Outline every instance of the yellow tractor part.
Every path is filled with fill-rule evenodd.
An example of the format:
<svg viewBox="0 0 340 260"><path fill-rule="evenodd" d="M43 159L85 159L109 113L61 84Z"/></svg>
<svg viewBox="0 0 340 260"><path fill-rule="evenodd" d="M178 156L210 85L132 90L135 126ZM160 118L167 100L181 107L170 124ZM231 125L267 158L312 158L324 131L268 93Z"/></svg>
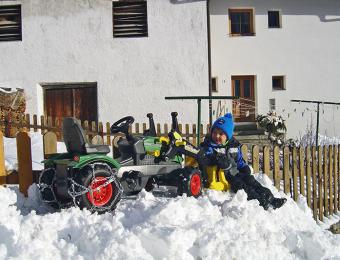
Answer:
<svg viewBox="0 0 340 260"><path fill-rule="evenodd" d="M230 189L230 185L226 179L225 176L224 171L216 166L208 166L207 165L206 170L208 177L208 188L211 189L222 191L226 191Z"/></svg>

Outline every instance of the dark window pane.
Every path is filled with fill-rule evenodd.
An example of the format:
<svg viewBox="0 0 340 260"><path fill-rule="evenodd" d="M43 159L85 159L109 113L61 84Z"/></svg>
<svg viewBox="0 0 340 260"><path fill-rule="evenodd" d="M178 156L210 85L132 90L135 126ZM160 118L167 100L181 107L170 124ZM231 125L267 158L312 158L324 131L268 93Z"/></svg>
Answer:
<svg viewBox="0 0 340 260"><path fill-rule="evenodd" d="M217 79L216 78L212 78L212 90L213 92L217 92Z"/></svg>
<svg viewBox="0 0 340 260"><path fill-rule="evenodd" d="M284 89L284 82L283 77L279 76L276 76L272 78L272 88L275 89Z"/></svg>
<svg viewBox="0 0 340 260"><path fill-rule="evenodd" d="M242 24L241 28L241 32L245 34L247 34L251 33L250 29L250 25L248 24Z"/></svg>
<svg viewBox="0 0 340 260"><path fill-rule="evenodd" d="M235 96L240 97L240 80L235 80Z"/></svg>
<svg viewBox="0 0 340 260"><path fill-rule="evenodd" d="M241 18L241 23L244 24L246 23L247 24L251 23L250 22L250 13L246 12L244 12L240 14Z"/></svg>
<svg viewBox="0 0 340 260"><path fill-rule="evenodd" d="M233 34L237 34L241 33L240 26L239 24L232 24L231 27L231 31Z"/></svg>
<svg viewBox="0 0 340 260"><path fill-rule="evenodd" d="M268 11L268 27L271 28L280 28L280 18L279 11Z"/></svg>
<svg viewBox="0 0 340 260"><path fill-rule="evenodd" d="M246 98L250 98L250 80L244 80L244 97Z"/></svg>
<svg viewBox="0 0 340 260"><path fill-rule="evenodd" d="M240 21L240 13L234 12L233 11L230 15L231 22L232 24L236 23L239 23Z"/></svg>

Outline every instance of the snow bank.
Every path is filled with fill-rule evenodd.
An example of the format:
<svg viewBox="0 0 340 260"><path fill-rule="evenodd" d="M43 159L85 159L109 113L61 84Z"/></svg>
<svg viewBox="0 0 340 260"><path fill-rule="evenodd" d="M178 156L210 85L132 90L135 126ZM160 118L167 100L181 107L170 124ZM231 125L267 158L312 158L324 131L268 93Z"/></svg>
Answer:
<svg viewBox="0 0 340 260"><path fill-rule="evenodd" d="M0 259L167 259L340 259L340 237L329 232L315 222L304 198L301 196L297 204L290 198L281 209L265 211L256 200L248 201L244 191L240 191L236 194L219 192L210 190L198 199L184 196L169 198L146 192L141 192L136 200L125 200L120 203L115 214L98 215L72 208L56 212L41 204L36 185L31 185L29 192L29 197L24 199L15 186L8 188L0 187L0 233ZM257 179L272 190L276 196L286 196L282 193L278 193L267 176L258 174Z"/></svg>

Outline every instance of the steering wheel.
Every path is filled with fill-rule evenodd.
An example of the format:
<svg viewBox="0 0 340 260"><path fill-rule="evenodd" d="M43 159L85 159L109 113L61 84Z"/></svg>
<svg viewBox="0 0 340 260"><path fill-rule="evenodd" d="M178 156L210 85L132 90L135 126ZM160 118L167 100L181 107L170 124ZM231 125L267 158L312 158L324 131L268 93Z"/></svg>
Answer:
<svg viewBox="0 0 340 260"><path fill-rule="evenodd" d="M131 116L128 116L124 117L112 124L111 128L110 126L111 133L117 133L121 132L127 135L128 135L128 131L130 126L133 124L134 120L135 119Z"/></svg>

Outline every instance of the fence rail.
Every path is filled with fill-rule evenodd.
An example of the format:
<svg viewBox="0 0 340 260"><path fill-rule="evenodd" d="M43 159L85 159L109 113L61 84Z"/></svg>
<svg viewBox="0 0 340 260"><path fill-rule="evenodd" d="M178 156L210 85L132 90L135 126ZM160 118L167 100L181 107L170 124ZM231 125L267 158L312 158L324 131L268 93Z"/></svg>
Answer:
<svg viewBox="0 0 340 260"><path fill-rule="evenodd" d="M245 144L241 147L244 158L253 168L255 172L262 172L272 179L276 188L290 196L296 201L300 195L306 196L308 206L312 209L313 213L314 219L322 221L326 217L339 212L340 208L340 145L304 147L293 148L289 147L273 147L267 146L261 147L254 145L250 150ZM35 115L33 117L33 125L26 118L25 125L22 121L13 126L20 130L20 133L16 135L18 150L18 165L20 190L26 193L28 188L32 181L31 154L31 147L29 135L22 129L37 131L40 130L44 135L44 154L56 153L57 135L61 135L61 125L54 126L47 122L47 124L38 125ZM105 143L109 145L115 146L115 142L112 142L113 138L109 131L109 123L105 124L107 130L104 132L104 124L99 123L97 128L91 122L91 129L89 123L83 122L87 135L93 135L92 142L97 143ZM5 183L7 177L4 168L4 161L3 136L0 130L0 184ZM195 134L196 128L194 124L190 133L188 124L185 124L185 132L180 125L184 137L189 138L191 142L195 142L196 135ZM156 128L159 135L167 134L170 128L166 123L162 129L158 123ZM133 133L140 134L140 124L135 123ZM146 124L142 124L142 130L146 131ZM42 122L45 122L41 116ZM94 132L93 129L99 129Z"/></svg>

